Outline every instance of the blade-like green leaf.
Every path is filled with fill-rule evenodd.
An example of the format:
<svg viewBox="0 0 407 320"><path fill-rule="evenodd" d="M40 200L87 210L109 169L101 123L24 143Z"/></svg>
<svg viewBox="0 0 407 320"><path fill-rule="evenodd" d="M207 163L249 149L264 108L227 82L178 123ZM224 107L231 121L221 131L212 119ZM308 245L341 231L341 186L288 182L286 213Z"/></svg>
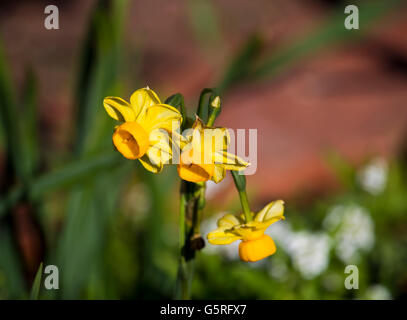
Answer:
<svg viewBox="0 0 407 320"><path fill-rule="evenodd" d="M2 48L0 45L0 127L3 131L3 136L4 136L7 155L9 162L12 166L13 173L22 178L25 176L21 146L21 133L18 127L18 115L15 94L4 53Z"/></svg>
<svg viewBox="0 0 407 320"><path fill-rule="evenodd" d="M42 261L38 269L32 286L30 295L30 299L33 300L38 300L41 286L42 274L43 264Z"/></svg>
<svg viewBox="0 0 407 320"><path fill-rule="evenodd" d="M10 299L17 299L22 297L27 296L27 292L26 292L22 269L20 264L19 259L18 253L14 243L13 236L11 231L11 227L4 224L5 223L0 223L0 273L5 280L6 297Z"/></svg>
<svg viewBox="0 0 407 320"><path fill-rule="evenodd" d="M76 129L77 133L76 140L76 151L78 155L84 152L95 151L96 146L102 141L106 141L107 134L110 134L109 128L111 121L103 111L102 103L105 96L109 94L116 85L116 81L117 75L120 69L120 51L122 40L122 30L124 18L126 14L127 0L119 0L115 1L99 1L92 16L87 38L82 53L82 58L75 98L77 104Z"/></svg>
<svg viewBox="0 0 407 320"><path fill-rule="evenodd" d="M36 172L39 164L39 149L38 137L37 116L37 105L36 101L37 97L37 91L36 78L31 68L26 73L26 80L23 95L23 102L22 100L23 107L21 111L22 114L20 124L20 130L22 134L22 148L24 169L27 179L31 179Z"/></svg>
<svg viewBox="0 0 407 320"><path fill-rule="evenodd" d="M105 153L82 160L75 161L59 169L56 169L37 178L28 187L27 193L33 201L34 200L38 199L45 194L74 184L80 181L85 181L91 179L101 173L106 172L114 168L122 166L124 161L120 155L112 151L113 152ZM14 205L24 194L24 188L21 186L17 186L0 198L0 218L6 213L8 209Z"/></svg>
<svg viewBox="0 0 407 320"><path fill-rule="evenodd" d="M261 51L262 45L262 41L258 35L254 35L249 38L236 55L232 60L230 64L227 68L218 87L219 91L223 92L234 84L239 81L245 80L250 74L253 64L258 57Z"/></svg>
<svg viewBox="0 0 407 320"><path fill-rule="evenodd" d="M123 159L116 152L111 152L77 161L60 169L44 175L35 181L30 189L30 197L35 199L47 192L55 190L57 188L65 187L80 181L86 181L86 179L93 177L99 174L121 165L123 163Z"/></svg>
<svg viewBox="0 0 407 320"><path fill-rule="evenodd" d="M216 14L216 11L212 2L205 0L191 0L186 2L187 16L189 19L189 23L194 34L196 38L204 49L208 50L215 49L218 53L219 48L222 44L221 29L218 22L218 18Z"/></svg>
<svg viewBox="0 0 407 320"><path fill-rule="evenodd" d="M180 111L181 114L183 119L186 119L187 115L185 107L184 98L182 94L178 93L172 95L165 100L165 104L168 104L176 108ZM183 121L183 126L185 123L185 121Z"/></svg>
<svg viewBox="0 0 407 320"><path fill-rule="evenodd" d="M60 276L64 290L60 291L63 298L78 298L92 280L91 275L96 276L97 263L101 258L103 252L105 235L110 217L115 213L122 179L128 177L131 161L123 162L123 165L115 165L113 159L111 169L116 168L117 170L101 170L98 175L75 186L69 195L67 207L67 220L62 233L57 250L54 255L65 272ZM103 98L108 95L112 95L118 86L117 77L120 69L121 55L120 50L122 39L122 30L127 0L99 2L94 12L85 50L84 56L88 58L85 67L86 71L81 73L86 78L79 81L78 108L77 119L78 129L76 153L85 167L92 159L91 155L104 149L107 144L113 149L111 145L111 136L113 128L113 123L105 113L102 104ZM112 161L104 156L99 166L105 168L105 161ZM89 169L81 166L79 171L86 170L89 174ZM119 155L115 153L114 158L119 159Z"/></svg>
<svg viewBox="0 0 407 320"><path fill-rule="evenodd" d="M361 38L370 28L375 22L390 11L395 9L404 2L400 0L394 0L386 1L376 0L374 1L368 1L358 4L359 10L360 30L347 30L344 26L344 20L346 16L343 11L342 6L340 12L335 12L332 16L327 18L325 22L300 40L296 40L292 43L282 47L277 51L270 55L261 62L255 68L250 76L255 78L275 75L291 65L293 63L300 60L308 55L321 49L327 48L332 45Z"/></svg>

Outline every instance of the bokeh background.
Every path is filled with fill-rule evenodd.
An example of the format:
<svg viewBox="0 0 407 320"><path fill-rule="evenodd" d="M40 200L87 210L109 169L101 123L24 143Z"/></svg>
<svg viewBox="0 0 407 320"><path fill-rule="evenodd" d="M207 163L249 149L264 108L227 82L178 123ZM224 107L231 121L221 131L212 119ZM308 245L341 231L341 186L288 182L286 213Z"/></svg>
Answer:
<svg viewBox="0 0 407 320"><path fill-rule="evenodd" d="M223 111L216 124L233 128L258 128L258 154L257 173L247 178L251 207L256 211L273 199L281 198L286 201L286 221L274 224L268 232L276 240L278 249L276 255L257 263L249 264L238 261L237 245L217 247L208 244L197 256L192 291L194 299L391 299L405 297L407 292L407 72L407 7L405 1L351 1L359 6L360 29L351 31L344 29L344 7L349 3L339 0L228 0L52 1L59 8L60 30L45 30L44 23L46 1L1 1L0 11L0 299L28 299L40 263L59 267L60 290L40 290L40 299L144 299L173 297L178 261L178 235L177 220L179 181L174 167L168 167L159 176L148 173L135 161L127 161L113 151L111 137L113 123L103 111L103 96L117 95L127 99L134 90L149 85L164 99L178 91L185 96L189 114L193 115L201 88L217 87L222 91ZM240 204L229 175L220 185L208 184L206 209L202 228L204 235L216 225L216 220L224 211L240 212ZM345 266L354 264L359 267L359 290L345 290Z"/></svg>

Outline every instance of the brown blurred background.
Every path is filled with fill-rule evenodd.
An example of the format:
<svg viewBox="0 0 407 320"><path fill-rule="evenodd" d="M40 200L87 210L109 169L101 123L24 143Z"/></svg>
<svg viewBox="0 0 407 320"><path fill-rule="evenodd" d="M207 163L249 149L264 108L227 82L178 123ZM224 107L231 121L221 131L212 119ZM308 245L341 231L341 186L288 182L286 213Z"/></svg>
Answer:
<svg viewBox="0 0 407 320"><path fill-rule="evenodd" d="M303 59L272 80L236 86L224 96L224 110L217 123L233 128L258 128L258 173L249 178L249 184L259 192L259 196L266 198L272 195L288 196L305 189L314 192L332 185L331 174L320 155L329 148L337 149L352 161L359 162L368 154L378 154L390 157L396 153L404 136L407 119L407 44L406 39L407 11L401 10L388 16L359 41L323 50L311 59ZM216 25L203 30L192 21L198 9L186 1L153 0L149 1L132 1L126 23L125 46L128 59L129 95L136 86L131 81L137 77L163 95L175 92L182 92L187 100L194 103L202 87L215 85L221 75L220 71L234 50L241 45L245 38L254 33L261 33L265 46L271 50L294 40L321 23L331 11L340 5L340 1L260 0L247 1L237 0L212 1ZM43 26L45 1L16 1L2 2L0 27L7 56L11 64L14 78L21 83L26 66L30 64L39 75L41 126L45 144L64 149L69 139L74 101L70 100L79 48L83 41L89 15L95 1L72 1L53 1L60 9L60 30L46 30ZM347 32L361 33L365 27L361 20L360 29Z"/></svg>

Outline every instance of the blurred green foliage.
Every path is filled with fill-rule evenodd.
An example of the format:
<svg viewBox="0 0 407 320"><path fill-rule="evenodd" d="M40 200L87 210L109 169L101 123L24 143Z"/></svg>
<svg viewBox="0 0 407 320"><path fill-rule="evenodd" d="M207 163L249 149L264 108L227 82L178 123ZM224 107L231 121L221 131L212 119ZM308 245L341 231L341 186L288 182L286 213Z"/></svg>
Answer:
<svg viewBox="0 0 407 320"><path fill-rule="evenodd" d="M86 39L82 50L75 90L76 114L72 152L63 164L54 165L46 163L39 139L37 116L37 87L34 70L27 70L25 85L20 98L13 86L4 53L0 49L0 101L1 145L6 157L5 175L0 184L0 299L18 299L29 297L47 299L70 299L169 298L173 296L178 263L178 231L177 227L178 185L174 167L157 176L139 169L139 165L123 159L114 152L111 144L112 122L101 110L103 96L120 95L123 85L119 78L123 68L123 31L129 1L98 1L91 15ZM336 253L337 244L333 243L328 253L328 263L325 269L311 278L305 278L289 253L276 240L279 248L274 257L260 264L245 264L219 252L205 250L198 256L192 291L193 298L302 299L373 298L387 290L392 298L406 296L407 278L405 264L407 260L406 215L407 172L406 163L396 160L389 162L385 188L378 194L373 195L360 186L356 169L337 155L331 153L327 159L335 169L344 189L338 194L304 204L299 201L289 201L286 216L294 234L304 231L313 234L325 233L332 240L337 232L324 229L325 216L336 206L357 206L365 210L374 225L374 246L360 254L357 262L360 274L360 290L350 291L343 287L345 264ZM218 88L223 93L241 81L252 81L281 72L304 57L336 43L354 38L343 27L342 11L313 32L275 52L264 52L261 36L255 35L245 40L240 50L232 55L230 64L223 72ZM40 290L39 281L27 275L14 226L15 209L22 204L30 208L30 212L45 240L44 265L56 264L60 271L60 291ZM217 45L222 41L214 7L205 1L191 1L188 6L190 20L197 39L204 45ZM401 2L372 1L359 6L364 22L372 22ZM168 100L184 108L179 95L173 95ZM217 210L211 207L206 212L208 220ZM41 267L36 265L34 272L39 280Z"/></svg>

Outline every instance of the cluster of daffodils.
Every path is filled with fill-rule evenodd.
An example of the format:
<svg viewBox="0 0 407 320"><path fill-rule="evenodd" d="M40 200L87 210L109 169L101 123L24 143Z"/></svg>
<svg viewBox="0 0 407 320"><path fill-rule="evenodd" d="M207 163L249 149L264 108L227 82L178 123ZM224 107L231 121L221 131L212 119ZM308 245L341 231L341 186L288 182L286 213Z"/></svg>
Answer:
<svg viewBox="0 0 407 320"><path fill-rule="evenodd" d="M118 97L105 97L103 104L105 109L109 116L122 123L114 128L113 141L115 147L125 158L133 160L138 159L146 169L154 173L160 172L165 164L173 163L173 153L181 150L180 160L178 164L178 170L180 177L184 180L192 182L203 182L209 180L220 182L225 176L226 170L240 170L246 168L249 164L235 155L226 152L230 139L227 129L208 127L197 117L191 129L186 131L184 135L179 134L180 129L183 119L180 112L172 106L162 103L154 91L148 88L142 88L134 92L130 98L130 103Z"/></svg>
<svg viewBox="0 0 407 320"><path fill-rule="evenodd" d="M162 102L154 91L147 87L135 91L128 102L118 97L106 97L102 103L109 116L120 123L115 127L112 138L115 148L127 159L140 161L144 168L153 173L160 173L166 164L173 164L177 165L178 174L182 180L194 183L203 183L210 180L218 183L224 179L227 170L239 171L244 169L250 164L234 154L226 152L231 141L227 128L212 127L214 119L205 124L197 115L194 121L187 121L178 109L173 106ZM237 240L241 240L239 251L240 256L243 261L256 261L264 258L274 253L276 248L272 238L264 234L265 230L273 223L284 218L283 213L284 209L283 201L279 200L269 204L265 208L255 215L246 208L245 213L239 216L229 214L218 220L218 229L208 234L208 239L211 244L222 245L231 243ZM220 99L217 95L212 102L212 107L218 108L220 104ZM185 127L185 122L194 123L181 133L181 127Z"/></svg>

